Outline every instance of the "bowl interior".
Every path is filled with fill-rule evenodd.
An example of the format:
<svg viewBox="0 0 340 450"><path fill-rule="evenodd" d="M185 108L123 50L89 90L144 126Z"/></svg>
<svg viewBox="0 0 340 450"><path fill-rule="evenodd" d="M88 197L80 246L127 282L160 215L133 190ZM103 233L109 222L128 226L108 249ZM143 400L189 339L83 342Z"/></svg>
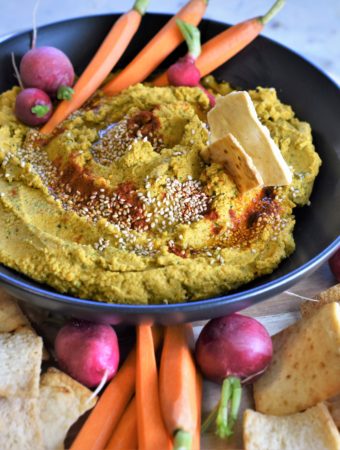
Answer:
<svg viewBox="0 0 340 450"><path fill-rule="evenodd" d="M196 307L196 318L206 318L207 314L214 315L214 305L223 305L224 309L238 301L237 309L247 306L246 297L258 301L265 298L264 291L273 293L280 286L284 289L284 279L296 280L303 274L314 268L333 251L340 227L340 215L336 207L340 205L340 128L338 123L340 111L340 101L338 87L316 68L296 54L274 42L263 37L259 37L244 50L213 73L218 79L228 81L235 86L247 89L259 86L275 87L281 100L291 105L299 118L308 121L312 127L315 146L323 162L319 175L316 180L311 200L311 206L295 210L296 218L296 225L294 234L296 242L296 251L288 258L271 274L226 295L191 304L184 304L179 307L165 306L149 306L149 312L181 311L185 311L186 305L191 310ZM49 25L38 29L38 46L53 45L66 52L74 64L76 73L80 74L119 15L107 15L80 18ZM31 36L28 31L14 36L0 43L0 93L16 84L11 63L11 52L15 53L17 60L29 49ZM166 15L148 14L143 18L141 27L119 63L118 67L124 67L155 33L170 17ZM24 283L26 287L19 287L15 294L25 298L24 290L44 289L40 297L64 299L66 305L70 306L71 298L54 294L50 288L42 286L0 265L0 278L12 284ZM227 25L205 19L200 25L203 42L225 29ZM186 52L183 44L161 66L166 67ZM119 314L120 305L104 305ZM93 311L102 305L95 302L91 302ZM210 305L208 309L204 307L205 313L200 315L202 304ZM73 303L80 307L83 301Z"/></svg>

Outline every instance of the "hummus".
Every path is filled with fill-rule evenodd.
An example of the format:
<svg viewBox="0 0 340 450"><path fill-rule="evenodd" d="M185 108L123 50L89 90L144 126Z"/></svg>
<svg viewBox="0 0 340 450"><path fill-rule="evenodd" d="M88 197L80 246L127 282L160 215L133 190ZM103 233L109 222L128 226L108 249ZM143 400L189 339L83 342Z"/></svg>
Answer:
<svg viewBox="0 0 340 450"><path fill-rule="evenodd" d="M309 124L299 121L290 107L279 102L274 89L259 88L249 92L260 119L268 128L293 174L293 182L289 187L259 188L240 194L233 181L219 164L204 162L202 155L208 144L208 130L206 118L210 103L207 97L199 88L173 87L156 88L139 84L114 97L104 97L99 94L82 109L73 114L52 136L44 136L16 121L13 109L18 87L0 95L0 262L61 292L99 301L142 304L190 301L223 293L273 271L294 249L293 230L294 224L293 207L307 204L321 162L314 148ZM229 84L218 84L209 76L205 83L216 93L226 94L231 91Z"/></svg>

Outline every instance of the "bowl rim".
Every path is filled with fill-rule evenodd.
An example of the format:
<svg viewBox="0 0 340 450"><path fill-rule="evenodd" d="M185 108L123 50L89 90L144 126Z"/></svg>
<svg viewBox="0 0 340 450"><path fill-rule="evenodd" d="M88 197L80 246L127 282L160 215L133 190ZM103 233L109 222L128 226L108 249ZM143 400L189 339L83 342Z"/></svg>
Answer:
<svg viewBox="0 0 340 450"><path fill-rule="evenodd" d="M235 303L245 298L250 299L263 295L267 295L278 288L287 286L292 284L304 275L314 270L331 256L340 246L340 235L320 253L303 265L283 276L259 286L228 295L229 294L188 302L184 302L168 304L134 304L114 303L78 298L26 284L24 281L15 280L12 277L2 273L0 268L0 280L11 286L15 287L40 297L48 298L67 305L92 307L97 310L114 312L117 308L121 314L131 312L142 315L147 315L153 312L164 312L168 311L185 313L186 312L193 312L198 309L203 310L222 305L227 301L229 305Z"/></svg>
<svg viewBox="0 0 340 450"><path fill-rule="evenodd" d="M340 235L314 257L299 267L280 277L258 286L235 293L216 296L199 300L168 304L135 304L111 303L75 297L31 285L26 283L2 272L3 268L12 269L0 264L0 281L10 286L37 296L50 299L70 306L89 307L103 312L107 312L132 313L140 315L146 315L157 312L187 313L219 306L226 303L231 304L235 303L246 298L250 300L260 296L268 296L271 292L292 284L304 275L314 270L331 256L340 246ZM296 51L268 37L261 35L257 38L262 39L282 48L302 60L328 80L334 87L339 88L339 84L322 69ZM70 22L96 18L121 16L121 12L81 16L61 20L42 25L37 29L44 29L56 25L61 25ZM33 31L29 28L0 36L0 45L9 40ZM230 27L231 24L208 18L203 19L203 21ZM173 15L165 13L147 13L147 15L167 18ZM33 279L34 284L38 282Z"/></svg>

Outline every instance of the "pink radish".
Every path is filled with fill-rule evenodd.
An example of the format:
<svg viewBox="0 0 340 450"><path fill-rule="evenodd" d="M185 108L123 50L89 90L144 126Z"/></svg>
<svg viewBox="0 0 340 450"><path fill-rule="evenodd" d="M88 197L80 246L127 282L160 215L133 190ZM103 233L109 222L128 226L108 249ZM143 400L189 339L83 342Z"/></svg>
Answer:
<svg viewBox="0 0 340 450"><path fill-rule="evenodd" d="M17 118L25 124L29 126L36 126L41 125L47 122L50 117L52 113L52 104L50 99L48 95L43 91L39 89L33 88L27 88L29 89L24 89L18 94L16 98L15 109L15 114Z"/></svg>
<svg viewBox="0 0 340 450"><path fill-rule="evenodd" d="M60 99L70 99L73 91L71 87L74 81L74 70L71 62L67 56L60 50L54 47L46 46L33 48L26 53L23 57L20 64L20 76L25 87L34 87L43 90L50 95L56 96Z"/></svg>
<svg viewBox="0 0 340 450"><path fill-rule="evenodd" d="M73 320L61 328L56 336L55 345L56 354L60 367L64 370L71 376L83 384L89 387L95 387L99 385L105 376L106 381L112 379L116 373L118 368L120 356L117 335L111 326L84 321Z"/></svg>
<svg viewBox="0 0 340 450"><path fill-rule="evenodd" d="M195 64L196 59L201 54L200 33L198 28L179 19L176 22L188 46L188 51L187 55L181 58L174 64L168 68L167 73L169 83L174 86L187 86L194 87L198 85L201 77L200 73Z"/></svg>
<svg viewBox="0 0 340 450"><path fill-rule="evenodd" d="M215 382L223 382L222 388L221 399L217 407L208 418L204 427L208 427L216 415L217 434L222 438L230 436L236 421L241 399L241 379L248 379L257 375L266 369L272 359L272 341L267 331L259 322L252 318L238 314L231 315L211 320L202 330L196 344L195 354L197 362L204 376ZM228 413L229 401L230 403L230 413Z"/></svg>
<svg viewBox="0 0 340 450"><path fill-rule="evenodd" d="M167 73L168 80L170 85L177 86L199 87L206 93L210 101L212 107L215 103L215 97L205 89L200 83L201 74L199 70L196 66L195 62L201 52L200 33L198 28L190 24L178 19L177 24L188 46L188 51L187 55L181 58L174 64L168 68Z"/></svg>

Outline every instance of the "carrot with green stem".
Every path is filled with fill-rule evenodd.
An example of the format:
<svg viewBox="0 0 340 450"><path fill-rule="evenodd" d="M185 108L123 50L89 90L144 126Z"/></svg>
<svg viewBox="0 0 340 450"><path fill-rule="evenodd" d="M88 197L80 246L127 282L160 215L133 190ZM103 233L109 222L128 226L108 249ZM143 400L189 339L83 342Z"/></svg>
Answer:
<svg viewBox="0 0 340 450"><path fill-rule="evenodd" d="M71 447L71 450L100 450L104 449L131 398L135 390L136 374L136 351L132 350L125 361L99 399L95 407L81 429ZM159 329L153 329L154 346L157 348L161 340L161 334Z"/></svg>
<svg viewBox="0 0 340 450"><path fill-rule="evenodd" d="M168 21L165 25L149 42L131 62L130 64L108 83L103 88L104 93L108 95L113 95L118 93L131 85L144 81L159 65L184 39L177 25L176 21L179 19L194 25L198 25L202 18L205 12L208 0L190 0L179 12Z"/></svg>
<svg viewBox="0 0 340 450"><path fill-rule="evenodd" d="M277 0L268 12L264 15L250 19L235 25L227 29L202 45L201 53L196 60L196 66L202 77L210 73L230 59L252 42L260 33L264 27L283 6L286 0ZM156 86L164 86L169 84L167 73L166 72L156 78L152 83Z"/></svg>
<svg viewBox="0 0 340 450"><path fill-rule="evenodd" d="M168 431L174 437L174 449L179 450L191 450L198 422L197 381L197 374L194 360L190 347L190 341L193 342L192 327L186 323L182 325L170 326L166 328L161 360L160 371L160 395L162 412Z"/></svg>
<svg viewBox="0 0 340 450"><path fill-rule="evenodd" d="M137 412L138 434L138 448L141 450L154 450L158 449L167 450L171 450L171 441L164 424L161 412L158 384L158 377L155 354L155 350L152 337L151 327L148 325L139 325L137 328L137 347L136 370L136 400Z"/></svg>
<svg viewBox="0 0 340 450"><path fill-rule="evenodd" d="M107 36L86 68L78 80L73 88L72 98L61 102L50 119L41 129L41 133L50 133L64 120L73 112L82 106L99 87L111 71L123 54L138 29L149 2L149 0L136 0L132 9L120 17L115 23Z"/></svg>

